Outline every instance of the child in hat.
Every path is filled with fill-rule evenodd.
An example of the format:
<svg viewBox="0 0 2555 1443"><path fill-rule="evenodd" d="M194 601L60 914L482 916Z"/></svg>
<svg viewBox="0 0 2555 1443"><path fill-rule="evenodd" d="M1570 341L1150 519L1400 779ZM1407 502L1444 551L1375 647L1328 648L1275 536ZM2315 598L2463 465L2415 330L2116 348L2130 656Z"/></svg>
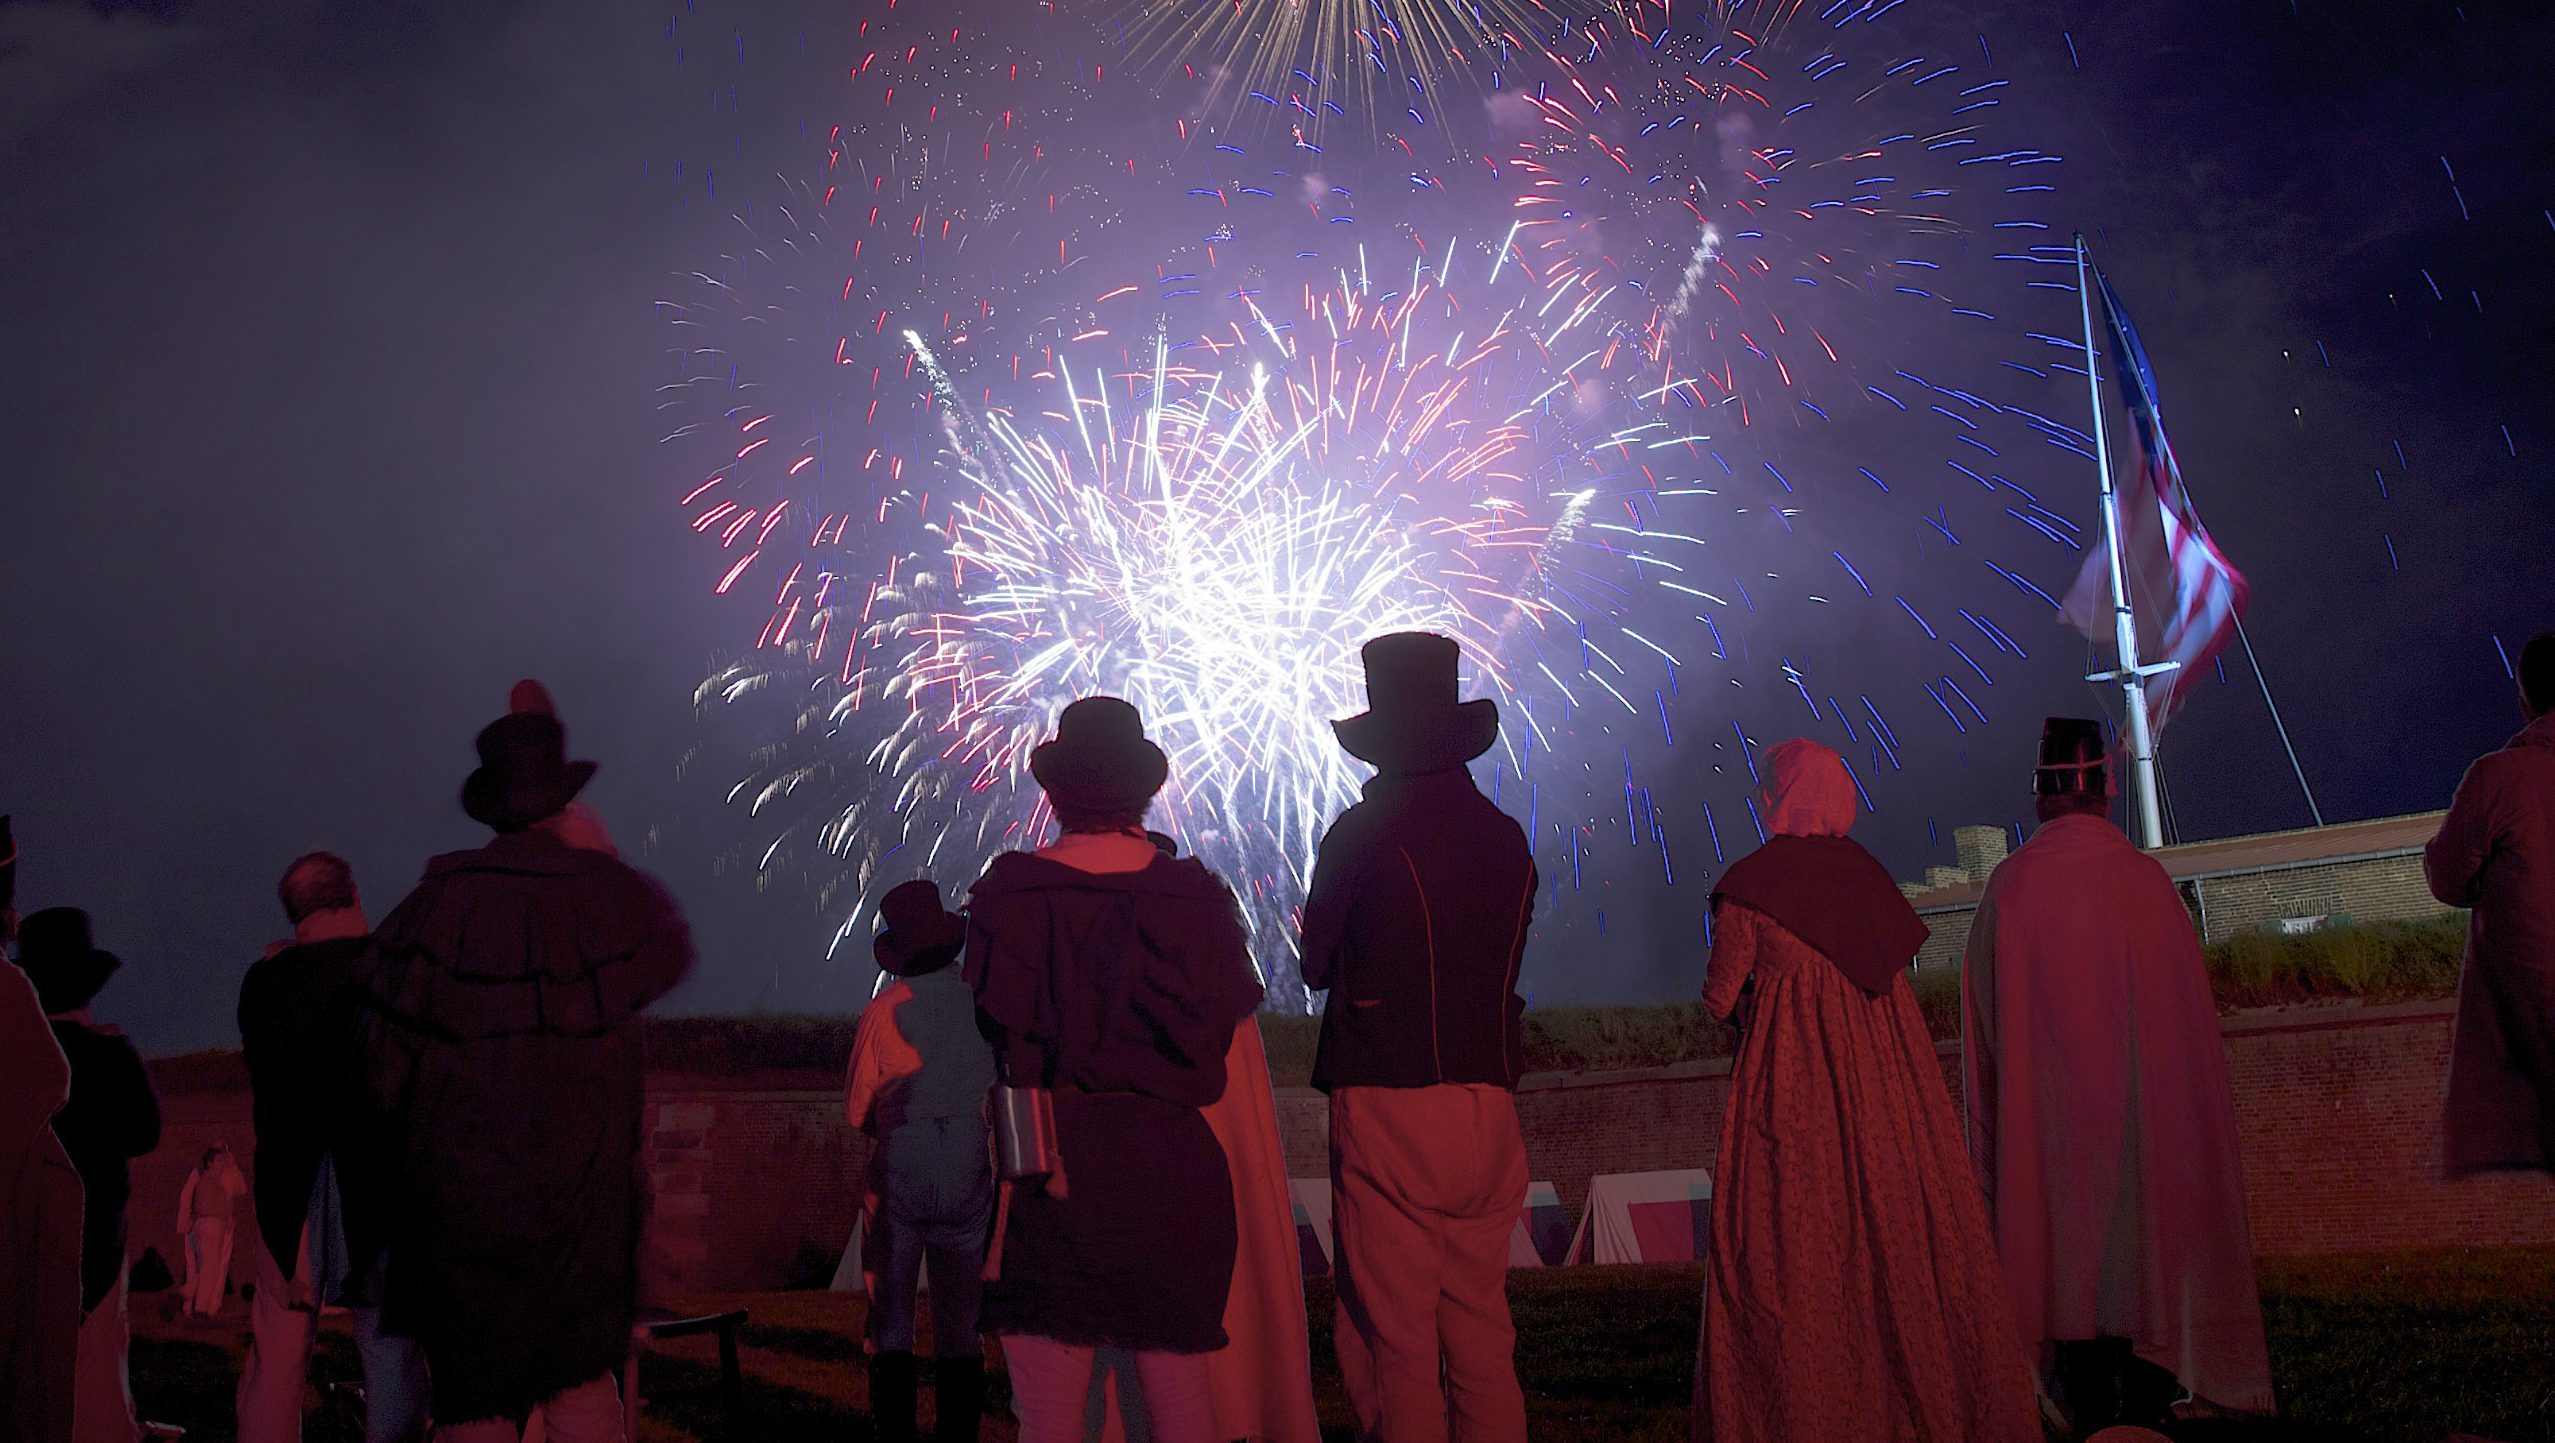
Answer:
<svg viewBox="0 0 2555 1443"><path fill-rule="evenodd" d="M881 899L874 957L887 985L862 1013L850 1060L845 1110L849 1123L876 1140L863 1199L863 1275L870 1302L867 1336L872 1418L879 1443L914 1443L920 1370L914 1353L918 1288L927 1264L932 1301L937 1443L975 1443L985 1393L979 1315L986 1242L994 1198L985 1101L994 1079L993 1054L976 1026L973 996L956 967L965 939L965 922L945 909L935 883L915 879L893 888Z"/></svg>

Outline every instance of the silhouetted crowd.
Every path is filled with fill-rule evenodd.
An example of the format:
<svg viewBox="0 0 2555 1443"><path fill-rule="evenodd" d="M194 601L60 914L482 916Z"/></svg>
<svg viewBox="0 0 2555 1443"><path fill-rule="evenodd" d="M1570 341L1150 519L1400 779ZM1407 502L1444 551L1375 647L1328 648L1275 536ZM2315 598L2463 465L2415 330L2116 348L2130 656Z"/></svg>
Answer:
<svg viewBox="0 0 2555 1443"><path fill-rule="evenodd" d="M1964 958L1959 1110L1907 977L1928 930L1881 864L1848 836L1864 802L1841 756L1804 737L1763 752L1760 849L1730 866L1711 892L1706 1009L1739 1030L1716 1159L1691 1426L1697 1441L2006 1443L2274 1409L2228 1074L2198 938L2174 881L2110 823L2112 766L2099 722L2051 718L2031 781L2040 826L1985 882ZM873 1139L859 1229L872 1426L883 1443L916 1443L928 1372L936 1443L973 1443L988 1399L983 1336L998 1337L1022 1440L1318 1443L1301 1265L1244 917L1227 883L1146 824L1171 768L1133 705L1095 696L1068 705L1028 763L1055 826L1047 846L997 856L953 912L931 879L905 880L878 900L881 990L861 1016L847 1073L846 1118ZM298 1439L321 1312L350 1311L372 1440L622 1439L645 1221L640 1016L694 966L686 924L660 885L619 860L548 693L526 681L480 737L461 803L492 840L430 861L418 886L374 927L346 862L322 852L293 861L278 890L294 935L248 969L237 1013L257 1129L252 1181L222 1147L205 1151L178 1201L190 1313L222 1306L234 1198L252 1192L259 1233L237 1422L243 1443ZM1300 924L1303 978L1326 997L1313 1081L1328 1096L1338 1364L1361 1441L1521 1443L1529 1434L1505 1279L1530 1174L1514 1096L1524 1061L1519 975L1540 883L1526 837L1467 770L1498 738L1494 703L1460 700L1455 642L1403 632L1364 647L1369 710L1334 724L1340 745L1375 773L1321 840ZM129 1163L159 1146L160 1109L136 1049L89 1009L118 967L78 910L12 911L16 850L0 818L0 922L19 952L0 978L0 1426L4 1443L134 1443L144 1435L126 1377ZM2555 632L2522 651L2523 732L2471 769L2425 858L2433 893L2474 913L2447 1090L2448 1171L2555 1170Z"/></svg>

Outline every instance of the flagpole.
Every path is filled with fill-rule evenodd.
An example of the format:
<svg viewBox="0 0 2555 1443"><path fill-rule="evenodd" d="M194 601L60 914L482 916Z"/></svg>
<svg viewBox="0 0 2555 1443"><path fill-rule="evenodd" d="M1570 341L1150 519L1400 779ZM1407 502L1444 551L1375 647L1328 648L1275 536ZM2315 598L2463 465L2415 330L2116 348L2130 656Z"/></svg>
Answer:
<svg viewBox="0 0 2555 1443"><path fill-rule="evenodd" d="M2090 263L2084 237L2078 233L2075 242L2094 439L2101 483L2101 511L2108 562L2108 579L2113 609L2117 670L2088 677L2088 681L2117 680L2125 698L2138 837L2142 846L2152 850L2163 845L2160 802L2151 728L2145 693L2146 675L2165 668L2143 668L2139 662L2134 616L2128 595L2119 502L2108 447L2106 419L2094 325Z"/></svg>

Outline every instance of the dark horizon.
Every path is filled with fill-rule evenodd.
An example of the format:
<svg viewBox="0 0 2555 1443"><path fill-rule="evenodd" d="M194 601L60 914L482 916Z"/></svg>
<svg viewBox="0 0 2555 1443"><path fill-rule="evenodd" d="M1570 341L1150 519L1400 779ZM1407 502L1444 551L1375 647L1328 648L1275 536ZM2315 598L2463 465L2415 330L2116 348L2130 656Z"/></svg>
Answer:
<svg viewBox="0 0 2555 1443"><path fill-rule="evenodd" d="M9 686L0 697L0 811L16 814L22 908L80 905L126 968L97 1005L154 1056L233 1044L238 977L286 929L272 889L287 860L317 848L349 857L378 920L432 855L481 840L456 803L472 740L520 676L549 685L623 852L682 899L704 960L669 1012L850 1011L868 985L864 947L822 960L831 916L798 879L755 875L765 837L724 798L756 736L735 715L693 704L700 679L754 638L675 506L684 470L660 443L670 343L656 305L730 246L736 209L766 203L831 102L771 77L829 70L825 6L698 4L652 20L577 0L392 7L19 4L0 7L0 304L13 319L0 525L18 543L0 581ZM2041 141L2069 158L2056 219L2089 233L2152 353L2175 450L2213 532L2254 584L2250 632L2331 822L2440 808L2467 764L2520 726L2503 654L2555 620L2543 549L2555 526L2544 397L2555 374L2555 124L2535 91L2555 56L2555 15L2520 5L2107 7L2061 0L1972 5L2003 69L2029 83ZM1925 743L1856 833L1904 878L1950 860L1955 825L2019 823L2041 716L2099 713L2079 639L2050 622L1992 696L1991 725ZM1684 999L1701 979L1709 849L1686 842L1673 889L1638 867L1593 878L1585 902L1541 919L1525 982L1540 1002ZM2238 652L2168 732L2164 751L2180 833L2192 839L2307 825L2306 809ZM1839 618L1838 648L1885 666L1896 643ZM1683 739L1669 761L1699 776L1720 755ZM1781 710L1747 713L1752 738L1780 740Z"/></svg>

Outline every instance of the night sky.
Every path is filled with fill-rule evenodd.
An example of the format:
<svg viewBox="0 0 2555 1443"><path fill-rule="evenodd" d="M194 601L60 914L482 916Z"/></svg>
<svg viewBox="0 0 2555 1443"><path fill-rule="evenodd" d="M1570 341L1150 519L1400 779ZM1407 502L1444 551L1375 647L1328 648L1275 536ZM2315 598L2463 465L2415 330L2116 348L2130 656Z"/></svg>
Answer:
<svg viewBox="0 0 2555 1443"><path fill-rule="evenodd" d="M154 1054L231 1044L238 977L284 927L272 882L293 855L326 846L352 859L378 917L430 856L484 836L457 809L472 738L520 675L543 678L563 707L573 753L603 763L587 798L687 907L705 959L674 1011L846 1008L868 972L820 961L828 926L787 878L756 886L757 833L723 803L746 741L692 702L699 679L752 635L708 595L716 568L673 506L686 477L660 444L669 339L656 304L730 242L739 176L785 169L828 99L808 86L863 6L695 4L679 25L592 0L422 5L0 3L0 460L1 810L16 814L23 906L82 905L127 967L98 1005ZM2554 535L2555 131L2541 83L2555 68L2555 15L2544 6L2251 0L2142 4L1909 0L1972 17L2026 97L2035 141L2069 158L2054 219L2092 235L2150 350L2184 473L2221 545L2254 582L2251 632L2328 821L2442 806L2465 764L2519 724L2501 654L2555 619L2545 548ZM2019 820L2039 716L2094 711L2075 643L2052 624L1994 700L1996 724L1935 747L1859 834L1903 875L1948 860L1951 825ZM2249 676L2234 657L2168 733L2167 764L2178 829L2188 839L2305 824L2307 814ZM1695 916L1712 868L1693 864L1675 889L1620 897L1613 926L1530 955L1528 982L1545 1001L1684 996L1701 975Z"/></svg>

